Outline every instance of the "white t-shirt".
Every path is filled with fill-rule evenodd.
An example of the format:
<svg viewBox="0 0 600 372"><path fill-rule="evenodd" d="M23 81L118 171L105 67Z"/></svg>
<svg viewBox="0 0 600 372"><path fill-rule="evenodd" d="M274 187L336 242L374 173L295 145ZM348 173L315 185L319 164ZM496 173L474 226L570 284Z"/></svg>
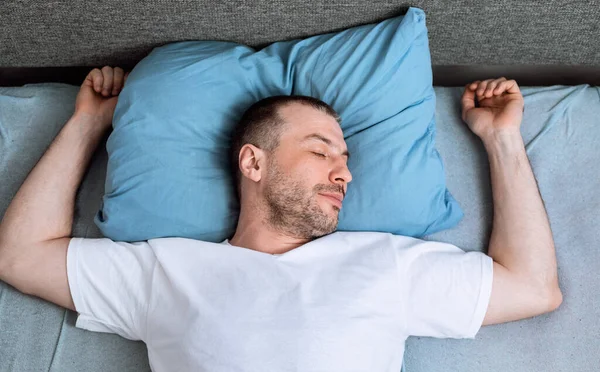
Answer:
<svg viewBox="0 0 600 372"><path fill-rule="evenodd" d="M223 372L245 371L398 372L402 363L405 339L410 335L459 338L473 338L480 328L486 312L491 293L493 260L481 252L466 252L452 245L375 232L336 232L280 255L275 255L229 245L228 241L212 243L182 238L166 238L130 243L99 239L71 238L67 259L68 278L72 297L78 313L77 327L93 331L116 333L128 339L145 341L152 371L200 371Z"/></svg>

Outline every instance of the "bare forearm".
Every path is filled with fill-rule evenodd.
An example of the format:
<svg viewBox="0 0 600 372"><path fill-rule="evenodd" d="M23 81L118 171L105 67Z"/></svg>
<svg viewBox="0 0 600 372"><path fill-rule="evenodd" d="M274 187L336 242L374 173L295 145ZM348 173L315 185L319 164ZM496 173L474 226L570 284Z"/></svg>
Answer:
<svg viewBox="0 0 600 372"><path fill-rule="evenodd" d="M539 288L558 288L557 267L554 243L547 214L533 173L525 149L520 133L512 132L497 135L484 140L490 163L494 208L493 227L488 254L496 261L512 272Z"/></svg>
<svg viewBox="0 0 600 372"><path fill-rule="evenodd" d="M13 243L39 242L59 238L66 237L71 235L74 206L76 193L91 157L103 136L103 131L96 125L94 117L79 115L74 115L65 125L38 163L30 173L9 206L0 224L0 241L9 245Z"/></svg>

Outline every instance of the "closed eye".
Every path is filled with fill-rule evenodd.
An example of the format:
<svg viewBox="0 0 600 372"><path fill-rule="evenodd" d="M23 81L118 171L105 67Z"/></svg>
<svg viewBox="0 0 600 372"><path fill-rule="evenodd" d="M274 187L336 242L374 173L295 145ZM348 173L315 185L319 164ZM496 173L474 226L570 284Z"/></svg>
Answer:
<svg viewBox="0 0 600 372"><path fill-rule="evenodd" d="M326 158L326 155L321 153L315 152L311 152L317 156L324 158Z"/></svg>

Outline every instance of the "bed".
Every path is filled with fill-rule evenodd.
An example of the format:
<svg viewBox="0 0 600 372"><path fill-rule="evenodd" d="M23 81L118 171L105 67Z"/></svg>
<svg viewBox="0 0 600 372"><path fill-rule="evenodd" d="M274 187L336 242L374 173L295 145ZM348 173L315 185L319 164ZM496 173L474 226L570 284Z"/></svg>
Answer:
<svg viewBox="0 0 600 372"><path fill-rule="evenodd" d="M474 341L412 337L407 340L403 370L407 372L442 371L595 371L600 364L599 289L600 236L596 230L600 222L600 153L596 144L600 139L600 9L580 0L565 4L554 2L483 1L474 6L466 2L417 1L410 3L390 1L266 1L121 3L116 1L71 3L66 1L43 2L25 1L4 3L1 10L0 77L0 217L24 180L72 113L80 83L91 68L105 65L120 66L127 71L155 47L179 40L231 40L259 48L271 42L313 35L377 21L406 12L408 5L424 9L427 16L436 100L436 145L445 166L448 187L463 209L465 216L457 226L424 238L452 243L466 250L486 251L491 229L493 211L487 158L482 144L460 120L459 101L463 85L474 80L502 76L516 79L522 87L526 106L522 128L523 139L550 219L556 246L559 278L565 301L557 311L534 318L482 328ZM145 344L114 335L88 332L75 328L76 314L20 292L0 281L0 371L150 371ZM93 220L103 195L107 161L106 138L96 152L77 195L72 236L94 238L103 236Z"/></svg>

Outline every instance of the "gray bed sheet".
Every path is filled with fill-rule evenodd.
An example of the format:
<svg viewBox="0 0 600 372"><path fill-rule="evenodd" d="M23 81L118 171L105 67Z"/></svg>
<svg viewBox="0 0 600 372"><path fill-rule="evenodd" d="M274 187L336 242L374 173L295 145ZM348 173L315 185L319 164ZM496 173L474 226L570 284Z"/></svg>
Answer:
<svg viewBox="0 0 600 372"><path fill-rule="evenodd" d="M598 232L600 199L600 87L580 86L523 87L526 106L522 129L528 152L549 216L556 244L560 282L564 297L563 305L555 312L537 317L505 324L483 327L474 341L412 337L407 340L404 368L405 372L478 371L502 372L511 371L597 371L600 365L600 308L599 304L600 274L600 237ZM144 343L126 340L116 335L89 332L74 328L76 314L35 298L21 294L0 281L0 371L150 371ZM452 243L466 250L485 251L491 230L493 211L487 157L482 144L461 121L459 102L463 87L447 88L436 87L437 103L437 128L436 145L445 164L449 188L464 209L465 216L458 226L424 238ZM72 113L78 87L64 84L48 83L0 89L0 216L4 213L19 187ZM77 195L73 236L102 237L92 220L103 194L107 156L104 142L95 154Z"/></svg>

